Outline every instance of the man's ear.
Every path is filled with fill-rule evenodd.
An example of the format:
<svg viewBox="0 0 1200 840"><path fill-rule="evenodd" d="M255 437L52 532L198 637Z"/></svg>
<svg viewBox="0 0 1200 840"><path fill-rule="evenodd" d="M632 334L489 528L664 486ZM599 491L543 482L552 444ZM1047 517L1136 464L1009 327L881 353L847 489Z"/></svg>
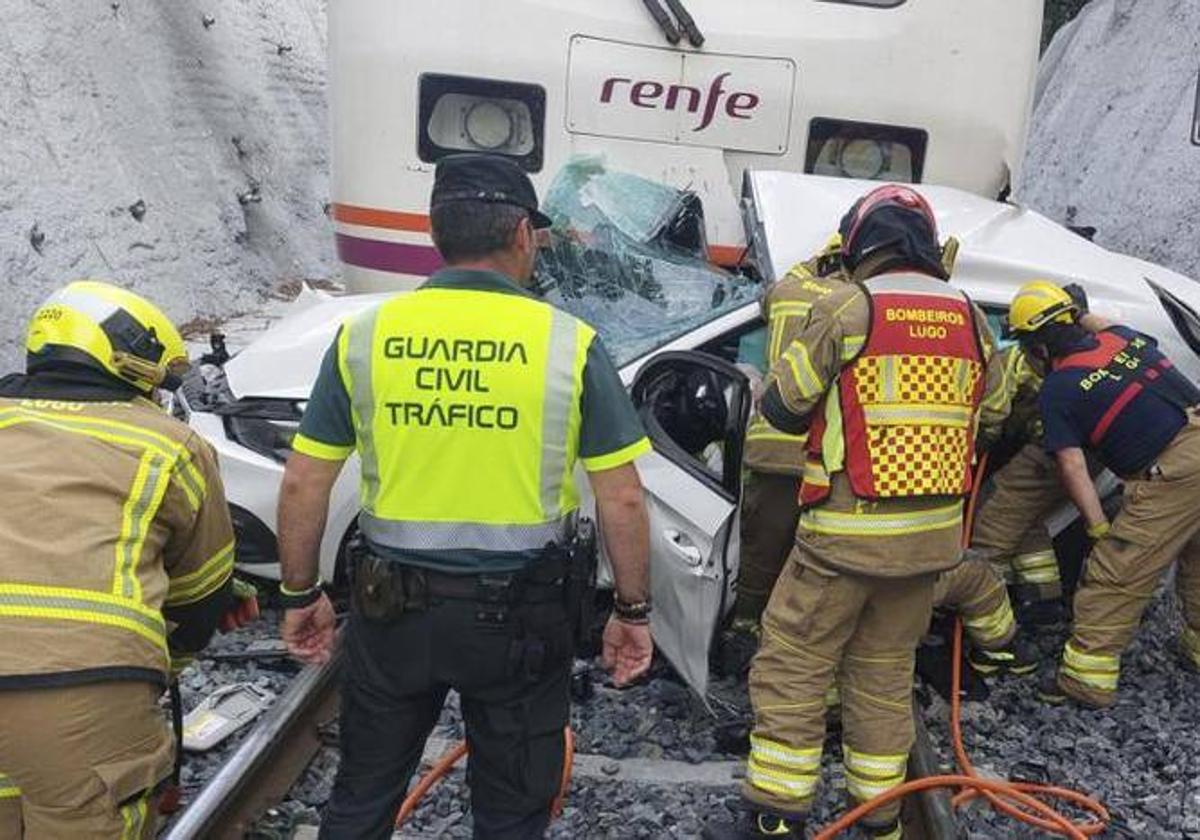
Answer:
<svg viewBox="0 0 1200 840"><path fill-rule="evenodd" d="M530 218L527 216L520 220L516 229L514 237L514 243L522 252L526 253L536 249L536 244L535 233Z"/></svg>

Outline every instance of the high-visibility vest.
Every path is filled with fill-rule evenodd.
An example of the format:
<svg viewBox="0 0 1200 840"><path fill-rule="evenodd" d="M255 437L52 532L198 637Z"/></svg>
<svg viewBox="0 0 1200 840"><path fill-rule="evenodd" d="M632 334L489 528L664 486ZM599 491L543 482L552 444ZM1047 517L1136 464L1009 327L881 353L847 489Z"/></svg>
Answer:
<svg viewBox="0 0 1200 840"><path fill-rule="evenodd" d="M829 495L831 474L844 470L856 497L874 499L966 494L970 491L977 414L984 392L984 358L972 308L966 296L943 281L916 274L885 274L864 283L872 310L864 349L839 373L837 391L827 394L811 428L801 495L803 505L817 504Z"/></svg>
<svg viewBox="0 0 1200 840"><path fill-rule="evenodd" d="M767 333L766 362L769 370L787 349L782 338L799 322L806 320L813 304L830 293L843 278L816 277L812 272L814 260L796 266L768 292L770 299L767 313ZM807 434L794 435L779 430L770 424L756 407L748 423L743 460L746 467L762 472L781 474L800 475L803 465Z"/></svg>
<svg viewBox="0 0 1200 840"><path fill-rule="evenodd" d="M539 300L523 295L432 287L395 297L347 322L339 336L338 359L350 399L362 467L360 527L370 542L395 550L474 550L508 552L535 550L569 538L580 499L574 477L581 423L581 397L587 352L595 334L587 324Z"/></svg>

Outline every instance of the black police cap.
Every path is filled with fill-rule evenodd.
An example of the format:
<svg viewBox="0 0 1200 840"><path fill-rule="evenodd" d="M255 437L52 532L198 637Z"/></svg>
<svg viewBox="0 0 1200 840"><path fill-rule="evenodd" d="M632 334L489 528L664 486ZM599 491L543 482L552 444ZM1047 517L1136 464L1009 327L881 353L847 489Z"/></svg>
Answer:
<svg viewBox="0 0 1200 840"><path fill-rule="evenodd" d="M527 210L534 228L546 228L552 225L551 219L538 210L538 199L532 183L524 171L511 159L499 155L476 153L465 153L442 157L437 164L431 200L431 209L451 202L468 200L510 204Z"/></svg>

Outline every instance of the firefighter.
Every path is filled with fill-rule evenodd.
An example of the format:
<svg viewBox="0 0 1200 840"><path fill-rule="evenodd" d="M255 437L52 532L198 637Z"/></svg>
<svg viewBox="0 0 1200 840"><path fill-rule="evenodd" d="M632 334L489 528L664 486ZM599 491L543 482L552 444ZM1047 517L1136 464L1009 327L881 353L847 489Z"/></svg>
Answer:
<svg viewBox="0 0 1200 840"><path fill-rule="evenodd" d="M1013 586L1027 619L1039 624L1055 624L1063 619L1061 574L1050 536L1044 524L1045 518L1067 502L1054 460L1046 454L1042 444L1042 428L1037 403L1043 376L1018 344L1002 350L1012 405L1003 435L1007 443L1020 445L1013 457L992 475L992 493L980 505L971 540L973 555L990 560Z"/></svg>
<svg viewBox="0 0 1200 840"><path fill-rule="evenodd" d="M958 564L965 495L970 491L974 433L984 396L999 388L1002 371L990 363L994 343L982 313L947 283L931 207L908 187L885 185L860 198L841 221L842 260L853 281L815 302L804 330L771 371L761 402L763 415L779 430L808 436L797 544L773 591L763 618L763 640L749 675L755 722L743 795L748 806L735 822L711 822L704 835L712 840L761 837L800 837L817 788L825 729L824 699L837 671L842 691L843 755L850 794L864 801L903 782L912 737L911 692L915 649L930 620L935 574ZM872 837L899 838L898 804L874 813L866 824Z"/></svg>
<svg viewBox="0 0 1200 840"><path fill-rule="evenodd" d="M205 646L223 613L237 606L230 596L234 554L233 532L213 450L155 402L156 392L176 387L187 356L181 335L159 309L139 296L106 283L81 280L55 293L35 312L28 332L26 371L0 380L0 612L4 643L0 657L0 771L0 800L10 815L15 801L28 838L153 838L156 796L174 768L174 739L158 703L170 672ZM14 839L10 820L0 837Z"/></svg>
<svg viewBox="0 0 1200 840"><path fill-rule="evenodd" d="M581 464L591 484L616 588L615 608L603 635L604 656L619 686L644 673L650 662L647 513L634 460L651 446L604 346L590 326L530 293L538 229L549 225L527 175L507 157L473 154L445 157L437 165L431 204L432 238L448 265L415 291L392 297L345 323L321 367L284 475L279 511L280 549L287 608L282 633L292 651L307 662L325 660L333 643L333 610L317 581L318 553L330 492L346 458L356 450L363 464L360 526L369 551L358 563L345 647L346 664L340 728L341 759L321 838L388 838L402 798L450 688L459 691L470 751L469 782L476 839L542 837L562 775L572 659L562 559L575 530L580 502L574 467Z"/></svg>
<svg viewBox="0 0 1200 840"><path fill-rule="evenodd" d="M6 775L0 772L0 839L8 840L22 837L22 828L20 794L20 788Z"/></svg>
<svg viewBox="0 0 1200 840"><path fill-rule="evenodd" d="M1073 626L1056 673L1049 673L1039 688L1046 702L1075 701L1086 706L1107 707L1116 700L1121 654L1132 639L1162 573L1179 558L1176 586L1185 620L1178 648L1189 667L1200 668L1200 519L1195 515L1200 503L1200 392L1159 350L1155 339L1087 312L1086 298L1046 281L1032 281L1018 290L1010 310L1010 328L1031 357L1049 367L1039 399L1046 451L1054 456L1065 489L1079 510L1095 542L1074 600ZM1085 449L1125 482L1122 510L1110 524L1086 465Z"/></svg>
<svg viewBox="0 0 1200 840"><path fill-rule="evenodd" d="M976 557L966 557L960 564L938 575L934 585L933 607L952 610L961 616L966 633L971 644L967 659L973 670L985 676L1004 674L1026 675L1037 670L1038 661L1036 652L1023 636L1017 624L1005 579L990 562Z"/></svg>
<svg viewBox="0 0 1200 840"><path fill-rule="evenodd" d="M1041 519L1052 510L1035 507L1029 491L1041 486L1025 467L1024 449L993 476L994 490L981 505L972 548L961 564L939 575L935 586L934 607L952 609L961 616L970 644L968 661L974 670L985 676L1003 673L1022 675L1037 671L1037 653L1017 625L1007 582L1012 573L1005 560L1015 561L1026 555L1014 555L1012 550L1044 540L1056 582L1058 566ZM1030 421L1030 403L1036 413L1036 396L1040 381L1018 346L999 350L995 364L1003 370L1002 386L990 394L982 408L992 416L1009 414L1002 426L989 426L980 437L979 450L989 449L1000 436L1040 434L1040 426ZM1049 576L1046 568L1021 565L1020 579L1027 580L1027 575ZM1061 489L1055 486L1045 496L1049 502L1062 501ZM1031 523L1029 510L1042 511Z"/></svg>
<svg viewBox="0 0 1200 840"><path fill-rule="evenodd" d="M776 579L793 545L799 514L799 478L804 461L805 435L790 435L772 427L756 407L747 426L744 457L745 472L740 525L741 551L732 631L756 642L760 618ZM762 312L767 324L766 363L770 369L800 333L813 302L827 295L845 279L840 260L841 239L836 234L819 254L795 266L767 290L762 301Z"/></svg>

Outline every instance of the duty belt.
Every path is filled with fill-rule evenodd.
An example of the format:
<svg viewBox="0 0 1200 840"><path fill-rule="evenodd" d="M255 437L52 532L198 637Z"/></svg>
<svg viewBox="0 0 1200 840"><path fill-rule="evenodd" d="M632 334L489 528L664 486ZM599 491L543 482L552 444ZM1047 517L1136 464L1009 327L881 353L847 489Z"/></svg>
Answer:
<svg viewBox="0 0 1200 840"><path fill-rule="evenodd" d="M529 569L505 573L485 573L451 574L403 564L368 553L362 557L356 572L356 588L361 587L364 596L370 599L380 598L403 611L427 609L431 602L446 600L463 601L498 607L506 607L521 604L537 604L561 601L568 569L564 557L559 550L553 550Z"/></svg>

